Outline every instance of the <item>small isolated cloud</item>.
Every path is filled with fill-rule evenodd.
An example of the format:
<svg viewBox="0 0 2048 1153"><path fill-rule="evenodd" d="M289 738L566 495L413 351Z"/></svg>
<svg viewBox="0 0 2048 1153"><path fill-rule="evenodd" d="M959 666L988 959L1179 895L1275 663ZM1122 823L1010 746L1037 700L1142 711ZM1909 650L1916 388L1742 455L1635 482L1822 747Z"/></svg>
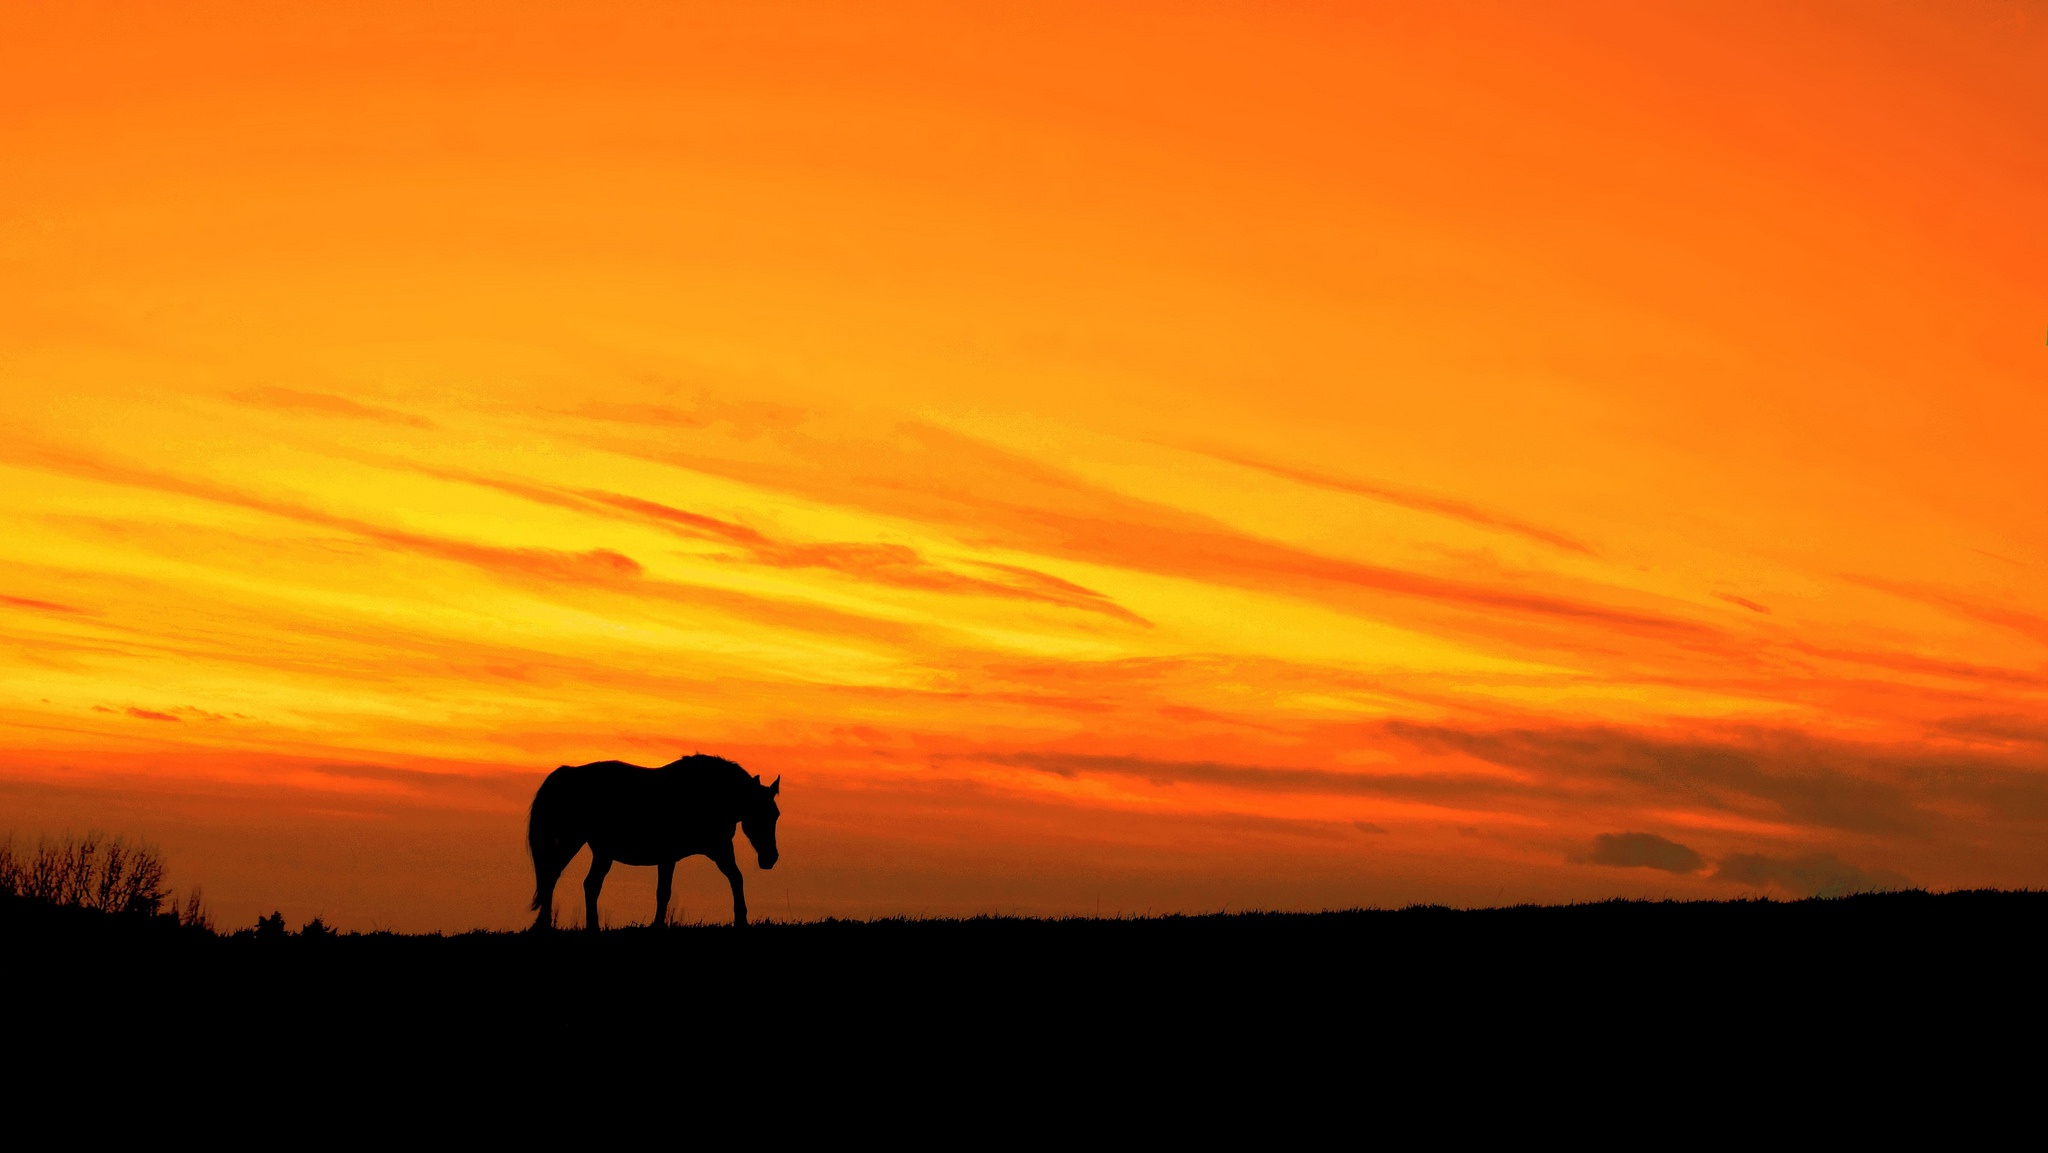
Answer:
<svg viewBox="0 0 2048 1153"><path fill-rule="evenodd" d="M1769 607L1743 597L1726 593L1714 593L1716 597L1730 603L1757 613L1769 615L1773 612Z"/></svg>
<svg viewBox="0 0 2048 1153"><path fill-rule="evenodd" d="M1377 835L1385 835L1389 833L1388 829L1375 823L1364 821L1353 821L1353 826L1361 833Z"/></svg>
<svg viewBox="0 0 2048 1153"><path fill-rule="evenodd" d="M1712 878L1753 886L1778 888L1800 896L1839 896L1852 893L1908 888L1911 884L1903 875L1884 869L1866 870L1844 862L1829 854L1811 854L1787 859L1755 854L1734 854L1722 860Z"/></svg>
<svg viewBox="0 0 2048 1153"><path fill-rule="evenodd" d="M136 707L129 707L125 711L128 716L140 719L170 722L180 722L182 718L168 713L143 709Z"/></svg>
<svg viewBox="0 0 2048 1153"><path fill-rule="evenodd" d="M1590 856L1583 859L1586 863L1618 867L1646 867L1679 874L1695 873L1704 867L1705 860L1692 848L1651 833L1630 832L1596 835Z"/></svg>

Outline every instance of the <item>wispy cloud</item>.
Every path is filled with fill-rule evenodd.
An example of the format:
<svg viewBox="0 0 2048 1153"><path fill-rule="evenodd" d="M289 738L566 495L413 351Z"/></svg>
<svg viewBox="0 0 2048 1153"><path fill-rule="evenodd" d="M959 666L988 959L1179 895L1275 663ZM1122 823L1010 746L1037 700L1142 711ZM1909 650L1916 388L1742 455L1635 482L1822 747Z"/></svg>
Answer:
<svg viewBox="0 0 2048 1153"><path fill-rule="evenodd" d="M1943 719L1934 726L1938 731L1971 739L2038 744L2048 746L2048 721L2037 715L2017 715L2008 714L1967 716Z"/></svg>
<svg viewBox="0 0 2048 1153"><path fill-rule="evenodd" d="M804 439L792 432L777 434L785 455L801 463L721 457L614 438L593 441L598 447L825 503L913 519L942 528L968 542L1258 590L1293 592L1374 616L1388 615L1392 603L1360 601L1359 593L1441 606L1466 613L1463 627L1481 631L1512 631L1515 621L1541 620L1559 628L1590 627L1633 636L1696 644L1720 638L1714 626L1684 617L1675 601L1664 611L1639 593L1580 582L1581 596L1546 590L1547 577L1486 583L1334 557L1245 534L1200 514L1112 492L1058 469L958 433L919 424L903 424L888 441Z"/></svg>
<svg viewBox="0 0 2048 1153"><path fill-rule="evenodd" d="M36 611L78 615L90 615L90 610L70 605L36 599L0 594L0 605Z"/></svg>
<svg viewBox="0 0 2048 1153"><path fill-rule="evenodd" d="M1793 651L1821 658L1914 674L2025 687L2048 687L2048 674L1907 653L1823 646L1795 640L1786 645Z"/></svg>
<svg viewBox="0 0 2048 1153"><path fill-rule="evenodd" d="M1008 580L983 579L935 564L907 545L845 542L801 545L767 545L748 549L746 559L776 567L823 570L894 587L940 592L992 596L1034 602L1097 613L1148 628L1151 623L1102 594L1055 577L1010 565L975 564L978 568L1007 576Z"/></svg>
<svg viewBox="0 0 2048 1153"><path fill-rule="evenodd" d="M2003 627L2043 644L2048 644L2048 618L2006 605L2002 605L1935 586L1864 575L1846 574L1842 577L1851 583L1947 611L1966 618Z"/></svg>
<svg viewBox="0 0 2048 1153"><path fill-rule="evenodd" d="M557 488L433 467L406 466L443 479L476 485L536 502L652 525L686 538L726 544L738 550L722 559L776 568L824 571L863 582L898 588L1029 601L1101 614L1148 628L1151 623L1098 592L1045 573L1015 565L970 561L964 564L994 576L979 576L937 563L909 545L877 542L805 542L780 539L742 523L626 494L601 490Z"/></svg>
<svg viewBox="0 0 2048 1153"><path fill-rule="evenodd" d="M761 532L745 525L677 508L657 502L623 494L594 490L577 490L572 495L588 503L697 538L725 541L752 549L774 547L774 543Z"/></svg>
<svg viewBox="0 0 2048 1153"><path fill-rule="evenodd" d="M1213 785L1254 792L1403 797L1427 800L1468 799L1512 793L1525 795L1554 792L1548 789L1524 787L1512 781L1479 775L1370 773L1252 764L1058 752L1021 751L967 754L952 758L1026 769L1065 777L1102 774L1138 779L1159 787L1187 784Z"/></svg>
<svg viewBox="0 0 2048 1153"><path fill-rule="evenodd" d="M309 392L278 387L258 387L233 393L230 398L244 405L279 410L313 412L333 416L405 425L430 430L434 425L423 418L395 410L361 403L346 397L325 393Z"/></svg>
<svg viewBox="0 0 2048 1153"><path fill-rule="evenodd" d="M2048 762L1990 751L1975 754L1929 750L1915 743L1861 745L1786 729L1731 728L1716 735L1656 735L1597 727L1561 726L1550 729L1468 729L1397 721L1384 724L1385 732L1426 749L1461 752L1488 763L1519 769L1555 787L1620 789L1619 797L1672 797L1707 810L1756 812L1760 803L1785 821L1806 827L1885 836L1929 837L1961 820L2027 822L2048 821Z"/></svg>
<svg viewBox="0 0 2048 1153"><path fill-rule="evenodd" d="M556 582L613 585L635 580L645 574L642 566L632 558L609 549L592 549L579 552L555 549L491 546L359 524L354 530L367 538L425 555L435 556L504 575L512 575Z"/></svg>
<svg viewBox="0 0 2048 1153"><path fill-rule="evenodd" d="M1390 485L1354 479L1212 449L1202 449L1202 455L1316 487L1356 495L1414 510L1442 516L1489 530L1509 533L1568 551L1592 556L1593 550L1575 537L1457 499Z"/></svg>
<svg viewBox="0 0 2048 1153"><path fill-rule="evenodd" d="M749 439L767 429L792 427L802 422L804 415L802 409L766 401L727 399L706 394L698 396L689 407L660 403L621 401L590 401L567 410L565 414L590 420L663 429L696 430L723 424L741 439Z"/></svg>
<svg viewBox="0 0 2048 1153"><path fill-rule="evenodd" d="M1792 821L1829 828L1886 834L1926 832L1932 819L1896 781L1844 770L1838 748L1828 748L1802 735L1789 733L1760 734L1747 744L1656 737L1602 728L1577 727L1489 731L1395 722L1385 726L1388 733L1427 748L1457 750L1485 762L1529 771L1551 781L1571 781L1680 797L1709 809L1727 809L1749 799L1767 802ZM1870 768L1867 754L1859 767Z"/></svg>
<svg viewBox="0 0 2048 1153"><path fill-rule="evenodd" d="M518 776L499 773L429 770L370 763L315 762L299 766L305 772L342 781L372 782L393 786L405 793L430 796L440 803L446 803L454 796L469 794L499 802L523 800L530 796L532 782Z"/></svg>
<svg viewBox="0 0 2048 1153"><path fill-rule="evenodd" d="M550 584L564 590L580 588L730 613L778 626L851 638L884 639L900 644L912 638L917 630L897 622L797 600L759 595L702 583L650 578L636 559L608 548L576 550L491 545L395 528L273 497L260 496L225 485L68 454L44 451L29 458L40 467L93 480L185 496L268 514L298 523L329 529L405 552L462 564L509 580Z"/></svg>

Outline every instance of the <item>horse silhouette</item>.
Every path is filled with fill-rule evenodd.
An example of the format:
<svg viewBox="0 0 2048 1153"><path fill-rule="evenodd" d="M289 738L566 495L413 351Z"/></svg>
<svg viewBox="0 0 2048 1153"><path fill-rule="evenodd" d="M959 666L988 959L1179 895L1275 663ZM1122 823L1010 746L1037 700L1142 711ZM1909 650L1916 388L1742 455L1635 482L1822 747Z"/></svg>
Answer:
<svg viewBox="0 0 2048 1153"><path fill-rule="evenodd" d="M598 896L612 863L658 867L656 926L666 924L675 863L696 853L710 857L731 884L735 926L748 921L742 880L733 845L736 824L755 848L761 869L772 869L778 857L775 832L780 777L767 786L732 761L698 753L654 769L612 760L555 769L539 786L530 811L528 839L536 876L535 929L551 928L553 891L562 872L583 844L592 847L592 865L585 880L586 928L598 928Z"/></svg>

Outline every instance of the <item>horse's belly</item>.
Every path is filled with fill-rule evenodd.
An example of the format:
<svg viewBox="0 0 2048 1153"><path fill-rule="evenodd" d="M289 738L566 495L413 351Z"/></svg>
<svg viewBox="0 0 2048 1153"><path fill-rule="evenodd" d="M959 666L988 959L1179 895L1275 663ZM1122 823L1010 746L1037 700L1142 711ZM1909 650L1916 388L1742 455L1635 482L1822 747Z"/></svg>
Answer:
<svg viewBox="0 0 2048 1153"><path fill-rule="evenodd" d="M647 804L637 810L619 814L590 831L588 841L594 851L617 862L632 865L654 865L672 862L689 855L716 852L721 844L730 846L735 830L729 825L678 817L671 806Z"/></svg>
<svg viewBox="0 0 2048 1153"><path fill-rule="evenodd" d="M593 851L618 863L636 866L648 866L672 863L684 857L709 852L712 847L697 841L659 837L635 838L630 836L591 841Z"/></svg>

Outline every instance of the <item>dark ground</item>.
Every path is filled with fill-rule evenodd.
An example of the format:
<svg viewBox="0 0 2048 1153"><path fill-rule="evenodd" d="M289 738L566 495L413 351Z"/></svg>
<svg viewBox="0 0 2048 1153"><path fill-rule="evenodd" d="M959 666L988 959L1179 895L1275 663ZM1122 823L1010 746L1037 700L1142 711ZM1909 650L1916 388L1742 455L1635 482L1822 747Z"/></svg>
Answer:
<svg viewBox="0 0 2048 1153"><path fill-rule="evenodd" d="M911 920L450 936L230 937L56 910L0 907L0 941L16 1024L56 1037L226 1045L225 1065L250 1075L295 1069L342 1086L400 1069L490 1068L539 1080L569 1068L601 1066L626 1075L801 1083L814 1094L947 1091L1071 1095L1171 1092L1239 1109L1252 1088L1384 1102L1482 1087L1609 1092L1622 1085L1720 1094L1907 1090L1926 1075L2005 1066L2014 1046L2038 1073L2048 892L1908 892L1789 902L1624 902L1464 911L1435 908L1098 920Z"/></svg>

